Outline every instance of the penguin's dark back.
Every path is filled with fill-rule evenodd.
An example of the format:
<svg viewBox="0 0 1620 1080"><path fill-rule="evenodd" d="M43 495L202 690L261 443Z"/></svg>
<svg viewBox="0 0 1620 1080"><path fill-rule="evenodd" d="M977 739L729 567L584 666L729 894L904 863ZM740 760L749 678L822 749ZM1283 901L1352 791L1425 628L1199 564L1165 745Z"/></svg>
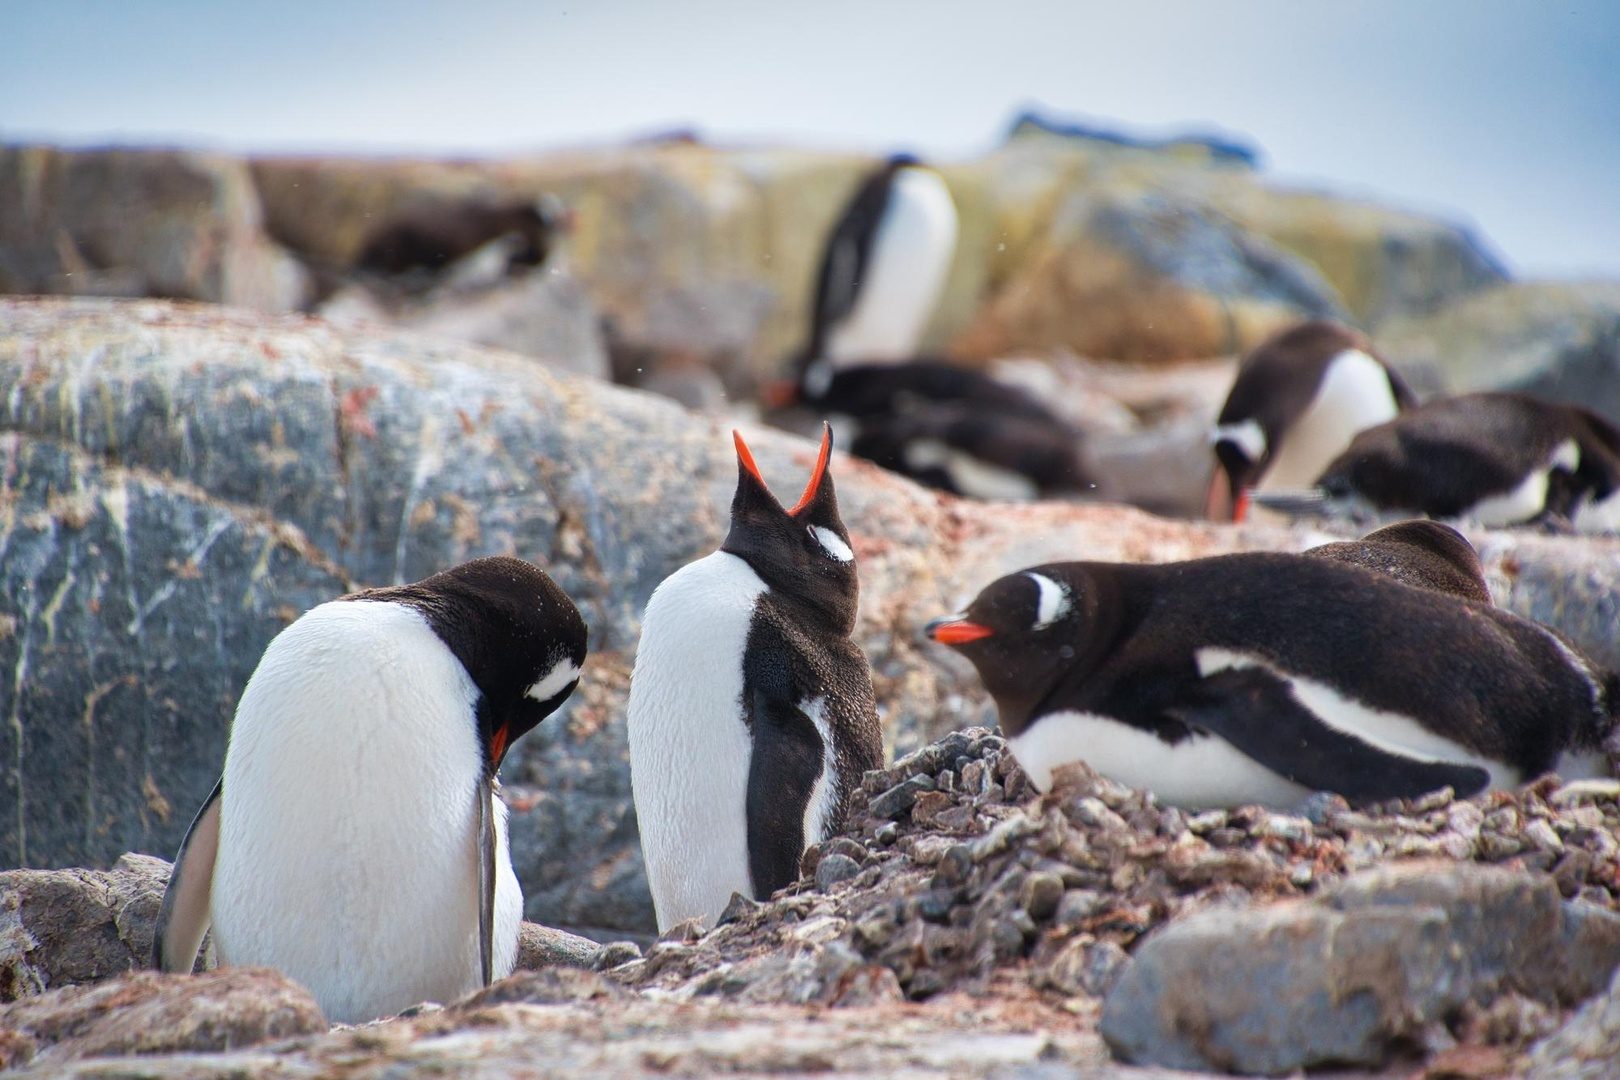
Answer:
<svg viewBox="0 0 1620 1080"><path fill-rule="evenodd" d="M1193 679L1192 658L1199 649L1216 648L1250 655L1293 674L1316 680L1377 710L1429 719L1464 743L1535 773L1552 766L1548 746L1595 746L1605 724L1594 705L1592 685L1574 668L1565 647L1548 630L1484 604L1439 596L1331 560L1284 554L1244 554L1153 566L1088 564L1091 573L1118 575L1123 591L1135 597L1113 652L1094 669L1056 693L1069 701L1098 702L1122 694L1146 700L1175 691L1162 674L1177 669ZM1549 738L1551 731L1568 732L1568 738Z"/></svg>

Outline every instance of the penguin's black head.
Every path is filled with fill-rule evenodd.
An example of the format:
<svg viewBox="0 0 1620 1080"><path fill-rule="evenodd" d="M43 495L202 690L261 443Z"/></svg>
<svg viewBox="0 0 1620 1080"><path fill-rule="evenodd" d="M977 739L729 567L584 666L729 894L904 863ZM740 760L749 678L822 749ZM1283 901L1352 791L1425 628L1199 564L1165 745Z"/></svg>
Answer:
<svg viewBox="0 0 1620 1080"><path fill-rule="evenodd" d="M466 670L480 694L476 707L479 735L490 776L497 771L508 748L560 706L576 688L587 651L587 629L574 603L541 569L525 561L504 555L471 560L410 585L361 591L345 599L394 602L417 609Z"/></svg>
<svg viewBox="0 0 1620 1080"><path fill-rule="evenodd" d="M832 431L826 424L813 472L797 504L785 510L771 493L740 433L733 432L739 463L738 484L732 505L730 530L720 550L743 558L777 596L802 609L807 617L844 636L854 629L858 598L858 578L849 534L840 517L830 467Z"/></svg>
<svg viewBox="0 0 1620 1080"><path fill-rule="evenodd" d="M1089 661L1100 630L1097 617L1098 598L1096 586L1081 564L1046 564L1001 577L982 590L964 610L929 622L924 632L935 641L955 648L974 664L986 688L996 702L1004 730L1010 736L1020 733L1035 708L1062 678Z"/></svg>

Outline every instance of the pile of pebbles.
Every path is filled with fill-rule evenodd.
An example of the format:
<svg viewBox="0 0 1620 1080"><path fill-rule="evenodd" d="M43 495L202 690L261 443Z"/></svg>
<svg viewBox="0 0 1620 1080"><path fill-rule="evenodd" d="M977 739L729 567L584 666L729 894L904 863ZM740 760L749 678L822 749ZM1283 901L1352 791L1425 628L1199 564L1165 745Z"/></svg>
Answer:
<svg viewBox="0 0 1620 1080"><path fill-rule="evenodd" d="M750 1001L847 1004L931 997L946 991L990 992L992 981L1021 976L1037 991L1099 996L1112 984L1135 940L1170 919L1202 906L1308 895L1352 872L1389 861L1415 858L1481 862L1551 872L1562 895L1616 909L1620 886L1620 780L1543 781L1516 792L1496 792L1461 801L1445 790L1419 799L1354 810L1340 797L1318 793L1291 814L1253 806L1196 813L1161 806L1148 794L1105 780L1081 764L1060 771L1051 793L1036 793L998 735L977 728L956 732L864 777L865 814L849 832L806 851L801 881L763 904L736 896L714 930L703 935L693 923L671 928L642 958L614 969L613 977L636 987L683 997L716 994Z"/></svg>

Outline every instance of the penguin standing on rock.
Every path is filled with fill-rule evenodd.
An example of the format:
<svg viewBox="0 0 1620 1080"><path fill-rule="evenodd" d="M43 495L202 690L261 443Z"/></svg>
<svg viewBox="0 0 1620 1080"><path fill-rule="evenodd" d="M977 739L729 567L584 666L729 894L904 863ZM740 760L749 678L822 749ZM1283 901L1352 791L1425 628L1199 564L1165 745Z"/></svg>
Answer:
<svg viewBox="0 0 1620 1080"><path fill-rule="evenodd" d="M694 916L712 925L735 892L760 900L797 879L802 851L843 827L865 771L881 767L882 743L866 657L853 640L859 586L850 538L840 518L829 467L831 431L825 428L819 454L803 496L788 510L773 498L740 434L734 435L740 471L727 536L719 550L676 571L655 590L647 606L629 692L628 729L632 784L644 858L660 931Z"/></svg>
<svg viewBox="0 0 1620 1080"><path fill-rule="evenodd" d="M505 811L494 780L507 749L573 693L586 653L587 630L572 602L541 570L516 558L492 557L465 563L411 585L366 590L317 606L271 641L237 705L222 776L186 834L165 893L154 941L154 964L162 970L189 972L211 923L214 960L223 965L274 967L308 987L329 1021L358 1024L427 1000L449 1002L510 973L516 960L522 897L509 857Z"/></svg>
<svg viewBox="0 0 1620 1080"><path fill-rule="evenodd" d="M1248 491L1297 488L1310 484L1360 430L1385 422L1416 403L1408 388L1373 352L1365 336L1330 320L1312 320L1290 327L1270 337L1245 357L1210 437L1217 462L1206 505L1209 518L1242 522L1248 513Z"/></svg>
<svg viewBox="0 0 1620 1080"><path fill-rule="evenodd" d="M1328 463L1309 489L1256 492L1255 502L1286 512L1332 514L1422 513L1432 517L1472 520L1488 528L1530 523L1554 524L1586 533L1620 533L1620 432L1599 416L1580 407L1546 402L1521 393L1485 392L1432 401L1357 435L1344 452Z"/></svg>
<svg viewBox="0 0 1620 1080"><path fill-rule="evenodd" d="M1048 789L1054 767L1080 759L1118 782L1154 791L1164 802L1193 809L1259 803L1289 807L1314 790L1333 790L1356 804L1414 796L1448 785L1464 796L1556 771L1567 777L1607 775L1604 741L1615 726L1620 680L1596 669L1553 631L1485 604L1446 597L1329 558L1279 554L1241 554L1159 565L1064 563L1040 566L993 581L965 611L929 623L929 636L960 651L974 664L997 705L1008 745L1038 789Z"/></svg>

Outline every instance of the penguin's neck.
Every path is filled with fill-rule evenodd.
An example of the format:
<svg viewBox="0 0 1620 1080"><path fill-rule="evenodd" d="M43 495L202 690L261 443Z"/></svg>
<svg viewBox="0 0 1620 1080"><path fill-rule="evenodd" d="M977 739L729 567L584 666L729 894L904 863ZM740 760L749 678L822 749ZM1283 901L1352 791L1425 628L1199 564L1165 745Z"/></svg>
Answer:
<svg viewBox="0 0 1620 1080"><path fill-rule="evenodd" d="M1326 366L1316 392L1304 411L1280 438L1271 463L1257 486L1262 491L1312 487L1320 476L1360 431L1396 417L1399 408L1386 370L1374 357L1355 349L1340 352Z"/></svg>

